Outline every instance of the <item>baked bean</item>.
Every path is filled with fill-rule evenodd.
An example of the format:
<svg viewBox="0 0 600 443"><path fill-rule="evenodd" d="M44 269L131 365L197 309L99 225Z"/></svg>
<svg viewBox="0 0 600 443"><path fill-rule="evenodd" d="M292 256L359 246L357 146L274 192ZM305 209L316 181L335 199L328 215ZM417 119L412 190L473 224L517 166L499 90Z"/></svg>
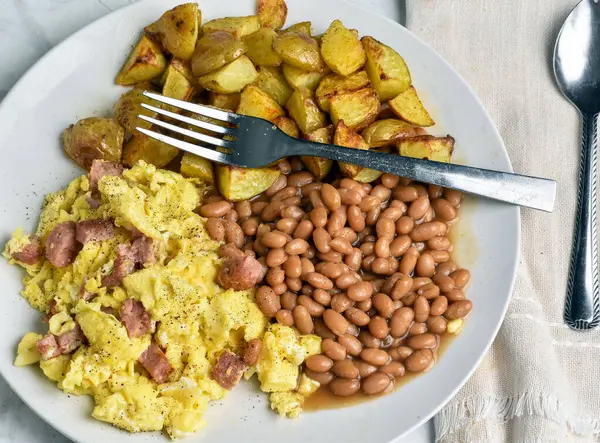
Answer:
<svg viewBox="0 0 600 443"><path fill-rule="evenodd" d="M390 265L387 259L381 257L377 257L371 264L371 268L372 272L373 272L380 275L387 275L393 273L393 271L390 267Z"/></svg>
<svg viewBox="0 0 600 443"><path fill-rule="evenodd" d="M411 275L415 268L419 255L420 255L417 249L413 245L407 249L402 258L399 265L399 271L406 275Z"/></svg>
<svg viewBox="0 0 600 443"><path fill-rule="evenodd" d="M331 237L327 231L321 227L318 228L313 231L313 241L316 248L319 252L325 253L330 252L331 248L329 244L331 241Z"/></svg>
<svg viewBox="0 0 600 443"><path fill-rule="evenodd" d="M377 220L378 220L381 212L381 208L378 206L371 210L366 213L365 221L367 225L372 225L376 224Z"/></svg>
<svg viewBox="0 0 600 443"><path fill-rule="evenodd" d="M362 261L362 254L361 250L357 248L353 248L351 252L345 256L344 262L351 270L358 271L360 268Z"/></svg>
<svg viewBox="0 0 600 443"><path fill-rule="evenodd" d="M368 325L369 331L374 337L381 339L385 338L389 333L390 329L387 323L386 319L380 316L375 316L370 319L370 321Z"/></svg>
<svg viewBox="0 0 600 443"><path fill-rule="evenodd" d="M363 345L367 348L380 348L382 344L380 339L373 336L370 332L366 331L361 331L358 336L358 338Z"/></svg>
<svg viewBox="0 0 600 443"><path fill-rule="evenodd" d="M289 175L287 180L288 186L292 186L301 187L313 182L314 178L313 174L307 171L301 171L299 172L295 172Z"/></svg>
<svg viewBox="0 0 600 443"><path fill-rule="evenodd" d="M264 234L261 238L261 243L265 246L269 248L281 248L287 243L287 238L285 234L281 232L277 231L272 231Z"/></svg>
<svg viewBox="0 0 600 443"><path fill-rule="evenodd" d="M450 248L451 244L450 240L446 237L434 237L430 239L429 239L426 244L429 249L436 250L436 251L447 250Z"/></svg>
<svg viewBox="0 0 600 443"><path fill-rule="evenodd" d="M318 317L322 316L323 312L325 309L323 306L311 298L305 295L298 296L298 304L305 307L308 311L312 317Z"/></svg>
<svg viewBox="0 0 600 443"><path fill-rule="evenodd" d="M288 186L283 188L276 193L275 193L271 199L271 202L280 202L290 197L296 196L298 192L297 188L292 186Z"/></svg>
<svg viewBox="0 0 600 443"><path fill-rule="evenodd" d="M455 220L456 216L456 210L454 206L447 200L442 198L436 198L431 201L431 206L435 212L436 216L445 221Z"/></svg>
<svg viewBox="0 0 600 443"><path fill-rule="evenodd" d="M350 307L354 305L354 301L350 300L345 294L341 293L333 296L331 302L331 308L338 313L342 313Z"/></svg>
<svg viewBox="0 0 600 443"><path fill-rule="evenodd" d="M272 267L278 267L282 265L286 261L288 257L285 253L284 248L273 249L269 250L266 257L266 262L267 266Z"/></svg>
<svg viewBox="0 0 600 443"><path fill-rule="evenodd" d="M363 392L367 395L375 395L381 393L387 389L392 382L392 380L388 374L383 372L376 372L363 379L361 383L361 388Z"/></svg>
<svg viewBox="0 0 600 443"><path fill-rule="evenodd" d="M330 384L335 378L335 376L330 372L318 373L307 368L303 371L309 378L318 382L322 386L324 386Z"/></svg>
<svg viewBox="0 0 600 443"><path fill-rule="evenodd" d="M350 300L357 301L362 301L371 297L373 290L373 286L368 282L358 280L355 275L351 274L344 274L336 279L336 285L342 289L347 289L347 296ZM353 283L347 286L346 285L352 277ZM340 287L340 282L343 282L342 287Z"/></svg>
<svg viewBox="0 0 600 443"><path fill-rule="evenodd" d="M324 355L319 354L315 355L312 355L307 358L305 362L306 367L312 371L320 373L328 372L333 366L333 361L328 357Z"/></svg>
<svg viewBox="0 0 600 443"><path fill-rule="evenodd" d="M205 204L200 208L200 212L202 216L209 218L210 217L214 217L216 218L225 216L232 208L232 204L226 201L222 200L220 201L216 201L211 203Z"/></svg>
<svg viewBox="0 0 600 443"><path fill-rule="evenodd" d="M278 323L285 326L289 326L290 327L294 325L294 318L292 313L290 310L282 309L276 313L275 317Z"/></svg>
<svg viewBox="0 0 600 443"><path fill-rule="evenodd" d="M444 196L447 201L453 206L456 208L460 206L462 198L462 194L460 191L449 189L445 189L444 192Z"/></svg>
<svg viewBox="0 0 600 443"><path fill-rule="evenodd" d="M391 234L392 237L396 230L395 223L403 216L405 211L403 206L396 206L394 207L390 206L381 213L380 218L381 219L391 220L392 224ZM399 203L403 205L400 201Z"/></svg>
<svg viewBox="0 0 600 443"><path fill-rule="evenodd" d="M400 235L405 235L410 233L413 229L415 224L413 219L407 216L402 216L396 221L395 225L397 234Z"/></svg>
<svg viewBox="0 0 600 443"><path fill-rule="evenodd" d="M298 223L298 225L294 231L293 236L295 239L299 239L308 240L311 236L314 230L314 226L311 221L307 220L303 220Z"/></svg>
<svg viewBox="0 0 600 443"><path fill-rule="evenodd" d="M332 298L332 297L328 292L321 289L315 289L312 295L314 301L320 305L322 305L321 307L330 305ZM321 309L321 314L318 315L322 315L322 311Z"/></svg>
<svg viewBox="0 0 600 443"><path fill-rule="evenodd" d="M307 241L301 238L295 238L287 243L285 246L285 253L291 255L298 255L306 253L309 249L309 245Z"/></svg>
<svg viewBox="0 0 600 443"><path fill-rule="evenodd" d="M432 199L436 199L442 196L444 188L438 185L429 184L428 189L428 194L431 200Z"/></svg>
<svg viewBox="0 0 600 443"><path fill-rule="evenodd" d="M305 214L304 210L300 207L295 205L291 206L288 206L282 209L280 215L281 213L281 217L287 218L291 218L297 220L301 220Z"/></svg>
<svg viewBox="0 0 600 443"><path fill-rule="evenodd" d="M341 204L350 206L351 205L359 205L362 200L361 194L353 189L341 188L337 190L340 196Z"/></svg>
<svg viewBox="0 0 600 443"><path fill-rule="evenodd" d="M251 203L252 216L253 215L260 215L268 205L270 203L263 201L256 201Z"/></svg>
<svg viewBox="0 0 600 443"><path fill-rule="evenodd" d="M225 229L223 223L219 218L211 217L207 219L206 226L209 234L212 239L219 242L224 240L225 234Z"/></svg>
<svg viewBox="0 0 600 443"><path fill-rule="evenodd" d="M258 228L259 222L257 217L250 217L243 221L241 226L244 234L247 236L255 236Z"/></svg>
<svg viewBox="0 0 600 443"><path fill-rule="evenodd" d="M359 248L363 255L367 256L372 255L374 255L375 249L375 242L366 242L361 244Z"/></svg>
<svg viewBox="0 0 600 443"><path fill-rule="evenodd" d="M439 288L441 292L450 292L455 288L455 284L454 280L450 277L440 273L436 273L432 278L433 283L435 283Z"/></svg>
<svg viewBox="0 0 600 443"><path fill-rule="evenodd" d="M294 308L293 313L294 320L295 324L299 331L303 334L309 334L313 332L314 328L314 324L310 314L306 307L299 305Z"/></svg>
<svg viewBox="0 0 600 443"><path fill-rule="evenodd" d="M288 289L295 292L299 292L302 288L303 284L301 279L297 278L287 277L285 281L285 283Z"/></svg>
<svg viewBox="0 0 600 443"><path fill-rule="evenodd" d="M354 356L358 356L361 352L363 350L363 346L361 342L355 337L349 334L345 334L338 337L338 343L342 345L346 349L347 353Z"/></svg>
<svg viewBox="0 0 600 443"><path fill-rule="evenodd" d="M363 301L356 303L356 307L361 310L365 312L369 311L372 307L372 301L370 298Z"/></svg>
<svg viewBox="0 0 600 443"><path fill-rule="evenodd" d="M313 320L314 324L314 333L323 339L327 339L334 340L336 339L336 335L328 328L320 317Z"/></svg>
<svg viewBox="0 0 600 443"><path fill-rule="evenodd" d="M225 241L228 243L232 243L236 245L240 249L244 246L244 242L245 238L242 229L236 222L229 221L223 220L223 224L225 232Z"/></svg>
<svg viewBox="0 0 600 443"><path fill-rule="evenodd" d="M391 361L380 369L383 373L395 378L405 376L405 367L401 362L397 361Z"/></svg>
<svg viewBox="0 0 600 443"><path fill-rule="evenodd" d="M286 292L288 288L285 282L284 283L280 283L271 287L273 291L274 291L276 295L281 295Z"/></svg>
<svg viewBox="0 0 600 443"><path fill-rule="evenodd" d="M429 316L430 312L430 306L427 299L421 295L416 298L414 303L413 308L415 315L414 319L418 322L425 322Z"/></svg>
<svg viewBox="0 0 600 443"><path fill-rule="evenodd" d="M336 376L347 379L354 379L359 377L359 370L354 364L353 360L349 359L345 359L343 360L338 360L333 363L333 369L332 371Z"/></svg>
<svg viewBox="0 0 600 443"><path fill-rule="evenodd" d="M420 296L423 296L428 300L434 299L440 295L440 290L438 286L433 283L427 283L417 290L417 294Z"/></svg>
<svg viewBox="0 0 600 443"><path fill-rule="evenodd" d="M390 355L385 351L380 349L372 348L366 348L361 351L360 356L362 360L369 364L376 366L382 366L386 364L390 361Z"/></svg>
<svg viewBox="0 0 600 443"><path fill-rule="evenodd" d="M281 304L283 308L288 310L291 311L297 306L297 295L291 292L284 292L281 296Z"/></svg>
<svg viewBox="0 0 600 443"><path fill-rule="evenodd" d="M290 162L286 159L282 159L284 160L280 160L277 164L277 166L281 172L281 173L286 175L290 173L292 170Z"/></svg>
<svg viewBox="0 0 600 443"><path fill-rule="evenodd" d="M376 278L372 280L365 279L366 281L370 281L371 284L373 288L373 293L381 292L380 291L381 289L386 280L382 278ZM370 275L369 278L371 277Z"/></svg>
<svg viewBox="0 0 600 443"><path fill-rule="evenodd" d="M281 283L285 281L285 272L280 268L270 268L267 273L266 277L266 281L269 285L273 286Z"/></svg>
<svg viewBox="0 0 600 443"><path fill-rule="evenodd" d="M315 268L316 272L320 273L331 279L335 279L341 275L345 271L342 265L337 263L325 262L319 262Z"/></svg>
<svg viewBox="0 0 600 443"><path fill-rule="evenodd" d="M313 272L308 274L306 278L307 282L316 288L327 290L333 289L333 282L328 278L322 274L317 272Z"/></svg>
<svg viewBox="0 0 600 443"><path fill-rule="evenodd" d="M449 251L443 250L428 250L430 251L426 251L431 255L433 259L436 264L446 262L450 260L450 255Z"/></svg>
<svg viewBox="0 0 600 443"><path fill-rule="evenodd" d="M442 334L446 331L447 327L447 322L445 318L441 316L431 316L426 320L426 325L429 331L436 334Z"/></svg>
<svg viewBox="0 0 600 443"><path fill-rule="evenodd" d="M374 295L372 299L373 300L373 304L381 316L385 318L390 318L395 310L393 300L387 295L383 293L379 292Z"/></svg>
<svg viewBox="0 0 600 443"><path fill-rule="evenodd" d="M412 186L417 190L417 193L419 197L422 196L428 196L428 191L426 187L422 184L418 183L414 183Z"/></svg>
<svg viewBox="0 0 600 443"><path fill-rule="evenodd" d="M401 274L395 283L390 295L393 300L399 300L405 296L411 289L413 282L412 278L404 274ZM400 264L402 265L402 261Z"/></svg>
<svg viewBox="0 0 600 443"><path fill-rule="evenodd" d="M375 185L377 186L373 187L369 194L372 196L377 197L381 202L385 202L388 201L391 195L391 190L388 188L382 185Z"/></svg>
<svg viewBox="0 0 600 443"><path fill-rule="evenodd" d="M339 193L335 187L328 183L324 183L321 188L321 196L326 206L332 211L334 211L340 207L341 203L341 198Z"/></svg>
<svg viewBox="0 0 600 443"><path fill-rule="evenodd" d="M277 193L279 191L287 186L287 176L283 174L276 179L276 180L264 193L266 196L271 197Z"/></svg>
<svg viewBox="0 0 600 443"><path fill-rule="evenodd" d="M360 388L360 381L356 379L335 379L329 383L329 387L332 393L339 396L348 396L353 394L357 392Z"/></svg>
<svg viewBox="0 0 600 443"><path fill-rule="evenodd" d="M343 254L349 254L351 253L353 249L351 244L347 240L339 238L334 238L329 244L331 248L333 250Z"/></svg>
<svg viewBox="0 0 600 443"><path fill-rule="evenodd" d="M375 254L380 258L385 258L389 257L390 253L390 238L392 237L383 236L385 237L381 237L376 241L375 246Z"/></svg>
<svg viewBox="0 0 600 443"><path fill-rule="evenodd" d="M363 198L361 202L358 207L359 207L362 212L368 212L381 204L381 200L377 197L373 196L369 196L364 198Z"/></svg>
<svg viewBox="0 0 600 443"><path fill-rule="evenodd" d="M363 379L367 377L377 371L377 367L369 364L359 359L355 359L357 360L353 360L353 361L355 365L358 369L360 378Z"/></svg>
<svg viewBox="0 0 600 443"><path fill-rule="evenodd" d="M469 314L472 309L472 302L469 300L463 299L465 300L459 300L450 304L443 316L449 320L453 320L463 318Z"/></svg>
<svg viewBox="0 0 600 443"><path fill-rule="evenodd" d="M450 274L450 277L454 280L455 286L456 288L460 289L464 289L468 284L470 280L470 272L466 269L458 269Z"/></svg>
<svg viewBox="0 0 600 443"><path fill-rule="evenodd" d="M349 227L343 227L343 228L337 231L333 237L336 238L341 238L347 241L351 244L355 243L357 241L358 237L357 233L354 231Z"/></svg>
<svg viewBox="0 0 600 443"><path fill-rule="evenodd" d="M269 222L273 221L281 215L282 211L285 207L284 203L280 201L271 201L263 210L261 214L260 214L263 221Z"/></svg>
<svg viewBox="0 0 600 443"><path fill-rule="evenodd" d="M408 208L407 215L414 220L418 220L426 214L430 207L430 203L428 195L422 195L413 201Z"/></svg>
<svg viewBox="0 0 600 443"><path fill-rule="evenodd" d="M358 188L362 189L361 184L352 179L348 178L342 178L339 185L340 187L350 189L358 189Z"/></svg>
<svg viewBox="0 0 600 443"><path fill-rule="evenodd" d="M310 273L315 271L315 268L313 264L308 258L303 257L299 260L301 260L301 278L306 280L306 276Z"/></svg>
<svg viewBox="0 0 600 443"><path fill-rule="evenodd" d="M298 221L294 219L290 218L282 218L276 223L276 227L278 231L282 232L288 235L292 235L298 225Z"/></svg>
<svg viewBox="0 0 600 443"><path fill-rule="evenodd" d="M292 196L294 197L289 197L281 201L286 205L287 206L299 207L302 203L301 197L299 196ZM282 209L282 217L284 213Z"/></svg>
<svg viewBox="0 0 600 443"><path fill-rule="evenodd" d="M348 328L348 321L339 313L332 309L328 309L324 311L323 316L324 321L328 328L335 334L339 336L345 334Z"/></svg>
<svg viewBox="0 0 600 443"><path fill-rule="evenodd" d="M398 347L388 350L388 353L393 361L404 361L407 357L413 353L412 349L406 346L398 346Z"/></svg>
<svg viewBox="0 0 600 443"><path fill-rule="evenodd" d="M309 199L310 203L314 209L315 208L320 207L325 208L325 204L322 199L320 191L314 190L316 191L312 191L309 195Z"/></svg>
<svg viewBox="0 0 600 443"><path fill-rule="evenodd" d="M415 314L413 309L406 307L402 307L394 312L391 318L390 323L390 332L393 337L403 337L407 332L413 321Z"/></svg>
<svg viewBox="0 0 600 443"><path fill-rule="evenodd" d="M322 186L322 182L312 182L300 187L300 195L304 197L308 197L311 193L311 192L316 190L316 191L320 190Z"/></svg>
<svg viewBox="0 0 600 443"><path fill-rule="evenodd" d="M347 208L347 218L349 226L356 232L360 232L364 230L366 225L365 218L364 214L358 206L352 205Z"/></svg>
<svg viewBox="0 0 600 443"><path fill-rule="evenodd" d="M256 301L261 311L268 317L274 317L277 312L281 309L281 304L279 299L271 287L267 286L261 286L256 292Z"/></svg>
<svg viewBox="0 0 600 443"><path fill-rule="evenodd" d="M220 257L232 258L237 257L242 257L246 254L243 251L238 248L235 244L231 243L226 243L228 244L221 245L219 248L219 253Z"/></svg>
<svg viewBox="0 0 600 443"><path fill-rule="evenodd" d="M432 256L427 253L422 253L418 259L416 264L415 271L417 275L425 277L433 277L435 270L435 263Z"/></svg>
<svg viewBox="0 0 600 443"><path fill-rule="evenodd" d="M356 275L351 273L341 275L335 279L335 285L339 288L343 290L347 289L356 283L360 281L360 279Z"/></svg>
<svg viewBox="0 0 600 443"><path fill-rule="evenodd" d="M458 269L458 267L454 262L448 261L449 262L442 263L438 265L436 269L436 273L442 274L448 276L449 275Z"/></svg>
<svg viewBox="0 0 600 443"><path fill-rule="evenodd" d="M427 331L427 327L425 323L415 322L411 325L411 326L408 331L408 337L423 334Z"/></svg>
<svg viewBox="0 0 600 443"><path fill-rule="evenodd" d="M399 177L395 175L387 173L386 173L381 176L381 181L382 185L390 189L391 189L395 188L398 184L399 180Z"/></svg>
<svg viewBox="0 0 600 443"><path fill-rule="evenodd" d="M389 248L390 255L393 257L400 257L405 254L408 249L411 245L411 238L407 235L401 235L397 237L390 243Z"/></svg>
<svg viewBox="0 0 600 443"><path fill-rule="evenodd" d="M283 270L288 278L299 278L302 274L302 268L301 259L296 255L290 255L287 259L283 264Z"/></svg>
<svg viewBox="0 0 600 443"><path fill-rule="evenodd" d="M301 290L301 292L303 295L312 296L313 292L314 292L315 288L309 284L304 284Z"/></svg>
<svg viewBox="0 0 600 443"><path fill-rule="evenodd" d="M359 186L361 186L364 192L367 194L372 190L372 185L369 183L359 183Z"/></svg>
<svg viewBox="0 0 600 443"><path fill-rule="evenodd" d="M439 235L443 235L440 230L440 225L436 222L426 222L428 223L423 223L414 227L410 234L411 239L415 242L424 242L429 240L434 237Z"/></svg>
<svg viewBox="0 0 600 443"><path fill-rule="evenodd" d="M438 296L440 297L435 298L430 307L430 315L435 316L439 316L443 315L446 311L448 307L448 299L444 296Z"/></svg>
<svg viewBox="0 0 600 443"><path fill-rule="evenodd" d="M265 223L260 223L257 229L257 233L256 234L257 238L259 238L263 236L266 233L271 231L271 227L269 224Z"/></svg>
<svg viewBox="0 0 600 443"><path fill-rule="evenodd" d="M354 307L349 307L344 313L345 317L351 322L356 325L360 327L365 326L370 322L370 318L368 314L359 309Z"/></svg>
<svg viewBox="0 0 600 443"><path fill-rule="evenodd" d="M393 191L393 197L405 203L412 202L418 198L417 189L412 186L397 186Z"/></svg>
<svg viewBox="0 0 600 443"><path fill-rule="evenodd" d="M404 306L408 306L412 307L413 304L418 295L417 293L413 292L409 292L403 297L402 297L401 301Z"/></svg>
<svg viewBox="0 0 600 443"><path fill-rule="evenodd" d="M326 253L319 252L316 254L319 259L323 261L335 263L341 263L342 261L343 255L338 252L334 251L330 251Z"/></svg>
<svg viewBox="0 0 600 443"><path fill-rule="evenodd" d="M341 207L336 210L332 212L327 222L327 230L333 238L338 232L343 229L347 221L347 207Z"/></svg>
<svg viewBox="0 0 600 443"><path fill-rule="evenodd" d="M447 298L449 302L456 302L465 299L465 295L463 291L459 289L456 288L444 294Z"/></svg>
<svg viewBox="0 0 600 443"><path fill-rule="evenodd" d="M414 372L420 372L424 370L429 367L433 360L433 352L429 349L419 349L407 357L404 363L407 371Z"/></svg>
<svg viewBox="0 0 600 443"><path fill-rule="evenodd" d="M355 325L353 323L349 323L348 328L346 332L348 334L356 337L359 333L359 328Z"/></svg>
<svg viewBox="0 0 600 443"><path fill-rule="evenodd" d="M243 360L245 364L249 366L253 366L257 362L260 355L261 345L261 339L255 338L246 343L243 352Z"/></svg>

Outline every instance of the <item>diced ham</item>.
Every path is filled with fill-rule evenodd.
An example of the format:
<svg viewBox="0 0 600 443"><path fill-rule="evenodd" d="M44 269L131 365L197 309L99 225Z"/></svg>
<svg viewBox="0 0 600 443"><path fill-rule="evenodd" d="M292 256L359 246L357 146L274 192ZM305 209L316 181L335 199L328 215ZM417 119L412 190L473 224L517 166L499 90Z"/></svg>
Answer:
<svg viewBox="0 0 600 443"><path fill-rule="evenodd" d="M52 334L48 334L43 338L37 341L36 346L37 350L41 355L41 360L49 360L58 356L61 355L61 352L55 336Z"/></svg>
<svg viewBox="0 0 600 443"><path fill-rule="evenodd" d="M146 236L142 234L142 236L135 238L132 244L133 251L137 256L137 262L141 264L152 264L156 262L156 253L152 238Z"/></svg>
<svg viewBox="0 0 600 443"><path fill-rule="evenodd" d="M218 358L212 369L212 376L224 389L231 390L236 386L246 369L246 365L238 355L229 351L224 351Z"/></svg>
<svg viewBox="0 0 600 443"><path fill-rule="evenodd" d="M22 248L21 250L12 252L12 257L17 260L25 264L32 265L36 264L40 260L42 245L39 236L35 235L31 235L27 238L29 239L29 243Z"/></svg>
<svg viewBox="0 0 600 443"><path fill-rule="evenodd" d="M218 274L217 279L218 283L225 289L243 290L253 288L258 282L262 274L262 265L255 258L248 256L232 257L225 259Z"/></svg>
<svg viewBox="0 0 600 443"><path fill-rule="evenodd" d="M90 189L93 191L98 189L98 183L101 178L105 176L119 176L123 174L124 168L122 164L118 163L105 161L95 159L97 160L93 160L89 175Z"/></svg>
<svg viewBox="0 0 600 443"><path fill-rule="evenodd" d="M95 295L87 291L85 287L88 280L88 276L84 277L78 293L80 299L87 301L91 300L93 297Z"/></svg>
<svg viewBox="0 0 600 443"><path fill-rule="evenodd" d="M100 309L103 313L115 316L117 318L119 318L118 315L117 311L112 307L108 306L102 306Z"/></svg>
<svg viewBox="0 0 600 443"><path fill-rule="evenodd" d="M97 209L101 206L102 202L100 197L94 193L91 194L93 195L86 196L86 200L89 205L91 209Z"/></svg>
<svg viewBox="0 0 600 443"><path fill-rule="evenodd" d="M173 370L166 356L156 343L152 343L140 356L138 360L149 373L154 380L158 383L164 383L167 379L169 375Z"/></svg>
<svg viewBox="0 0 600 443"><path fill-rule="evenodd" d="M83 244L92 241L103 241L108 240L114 237L114 226L111 220L95 219L90 220L79 221L76 225L76 240Z"/></svg>
<svg viewBox="0 0 600 443"><path fill-rule="evenodd" d="M107 287L114 287L119 286L124 278L135 270L137 259L137 254L132 249L130 245L122 244L117 246L116 250L117 254L112 272L102 279L102 284Z"/></svg>
<svg viewBox="0 0 600 443"><path fill-rule="evenodd" d="M122 302L120 310L120 319L125 326L129 337L131 338L143 336L145 334L151 329L151 320L150 316L140 301L132 299L128 299Z"/></svg>
<svg viewBox="0 0 600 443"><path fill-rule="evenodd" d="M76 224L73 222L62 222L55 226L46 240L45 249L45 255L52 265L56 267L64 267L72 263L75 259L79 251L79 246L76 239Z"/></svg>
<svg viewBox="0 0 600 443"><path fill-rule="evenodd" d="M72 352L78 348L85 341L85 337L81 329L77 323L73 329L58 336L56 339L61 354L66 354Z"/></svg>

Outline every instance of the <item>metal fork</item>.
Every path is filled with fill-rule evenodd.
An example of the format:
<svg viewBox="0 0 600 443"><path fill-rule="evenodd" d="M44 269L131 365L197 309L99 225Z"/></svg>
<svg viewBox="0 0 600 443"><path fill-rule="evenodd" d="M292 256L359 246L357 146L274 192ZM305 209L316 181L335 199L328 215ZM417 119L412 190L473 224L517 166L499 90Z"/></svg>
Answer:
<svg viewBox="0 0 600 443"><path fill-rule="evenodd" d="M135 128L140 132L165 143L216 162L239 167L251 168L264 167L286 157L299 155L320 157L370 168L407 178L469 193L496 200L549 212L553 210L557 183L552 180L413 158L367 150L356 149L301 140L288 136L273 124L263 119L241 115L210 107L177 100L149 92L144 92L145 96L156 101L215 120L227 126L222 126L199 120L144 103L143 107L158 114L182 123L210 131L213 135L200 133L145 115L138 115L139 118L165 129L199 141L201 145L191 143L141 127Z"/></svg>

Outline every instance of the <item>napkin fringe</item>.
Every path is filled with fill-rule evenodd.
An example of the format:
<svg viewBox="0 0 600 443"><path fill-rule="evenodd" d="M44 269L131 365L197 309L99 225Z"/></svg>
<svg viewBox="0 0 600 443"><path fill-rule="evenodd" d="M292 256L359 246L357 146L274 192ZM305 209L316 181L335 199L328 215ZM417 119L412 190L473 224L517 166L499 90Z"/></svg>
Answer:
<svg viewBox="0 0 600 443"><path fill-rule="evenodd" d="M565 407L557 397L547 396L532 392L527 392L517 396L505 397L471 397L445 407L439 412L434 421L435 429L436 443L442 442L453 434L458 429L463 427L467 428L469 423L473 421L492 420L500 422L505 422L516 417L531 416L540 416L565 426L573 433L585 436L600 435L600 419L570 417ZM472 441L467 431L465 443Z"/></svg>

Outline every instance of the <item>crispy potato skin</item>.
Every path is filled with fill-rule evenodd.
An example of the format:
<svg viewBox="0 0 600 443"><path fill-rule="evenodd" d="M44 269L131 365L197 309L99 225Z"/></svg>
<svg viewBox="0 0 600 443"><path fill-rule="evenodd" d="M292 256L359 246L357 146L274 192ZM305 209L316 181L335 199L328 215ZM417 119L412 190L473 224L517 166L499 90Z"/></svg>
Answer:
<svg viewBox="0 0 600 443"><path fill-rule="evenodd" d="M266 28L262 28L253 33L243 37L243 41L247 49L247 54L252 61L257 65L262 66L279 66L282 62L281 58L273 49L273 42L278 36L276 31L268 27Z"/></svg>
<svg viewBox="0 0 600 443"><path fill-rule="evenodd" d="M381 101L386 101L390 100L410 87L412 82L409 70L404 60L396 51L371 37L363 37L361 40L367 56L367 60L365 68L372 84L379 96Z"/></svg>
<svg viewBox="0 0 600 443"><path fill-rule="evenodd" d="M280 116L275 119L273 123L280 129L289 136L294 138L298 138L300 134L298 127L294 121L294 120L288 117L284 116Z"/></svg>
<svg viewBox="0 0 600 443"><path fill-rule="evenodd" d="M256 169L250 168L240 168L224 165L216 165L217 184L220 192L228 201L236 201L245 200L263 192L271 186L282 172L277 167L271 168L260 168Z"/></svg>
<svg viewBox="0 0 600 443"><path fill-rule="evenodd" d="M288 84L294 89L300 91L305 90L314 91L323 79L324 73L318 72L312 72L297 68L289 64L285 63L282 66L283 74Z"/></svg>
<svg viewBox="0 0 600 443"><path fill-rule="evenodd" d="M150 80L158 76L164 71L167 66L167 62L158 45L152 41L149 37L143 35L124 64L116 78L115 83L126 86Z"/></svg>
<svg viewBox="0 0 600 443"><path fill-rule="evenodd" d="M375 90L371 88L364 88L357 91L336 95L330 99L330 113L332 121L335 126L341 119L349 128L359 131L366 127L375 120L380 110L380 103L379 98Z"/></svg>
<svg viewBox="0 0 600 443"><path fill-rule="evenodd" d="M265 92L253 85L247 85L244 89L241 94L240 102L236 113L261 118L273 122L279 117L284 116L285 112L278 103Z"/></svg>
<svg viewBox="0 0 600 443"><path fill-rule="evenodd" d="M198 38L199 29L201 21L201 14L196 3L187 3L178 6L164 13L157 22L145 28L145 33L153 39L161 44L163 48L175 57L185 60L189 60L193 54L195 45Z"/></svg>
<svg viewBox="0 0 600 443"><path fill-rule="evenodd" d="M406 138L399 141L397 145L400 155L417 158L422 158L440 162L450 162L454 147L454 138L449 135L445 137L437 137L429 135L421 135L414 137Z"/></svg>
<svg viewBox="0 0 600 443"><path fill-rule="evenodd" d="M157 167L162 168L171 162L179 153L178 149L149 137L143 134L136 134L128 141L123 148L123 163L128 166L134 166L139 160L143 160L147 163L153 164Z"/></svg>
<svg viewBox="0 0 600 443"><path fill-rule="evenodd" d="M374 121L362 131L361 135L370 147L378 147L395 146L398 140L404 138L419 135L415 128L410 124L404 121L392 118L390 119L383 119Z"/></svg>
<svg viewBox="0 0 600 443"><path fill-rule="evenodd" d="M367 74L365 71L359 71L347 77L341 76L337 74L333 73L326 76L321 80L315 92L316 98L320 108L326 112L330 112L330 101L333 97L347 93L351 93L370 86L371 84Z"/></svg>
<svg viewBox="0 0 600 443"><path fill-rule="evenodd" d="M232 34L239 39L255 32L260 28L260 22L258 16L252 15L253 16L233 17L228 17L211 20L205 23L203 27L203 30L205 34L211 33L217 31L224 31Z"/></svg>
<svg viewBox="0 0 600 443"><path fill-rule="evenodd" d="M232 62L213 72L198 78L199 83L205 88L211 91L228 94L231 93L240 92L246 85L254 83L258 75L256 70L249 58L245 56L241 56Z"/></svg>
<svg viewBox="0 0 600 443"><path fill-rule="evenodd" d="M208 97L208 104L215 107L226 110L235 111L239 105L241 94L239 93L224 94L211 91Z"/></svg>
<svg viewBox="0 0 600 443"><path fill-rule="evenodd" d="M331 160L325 158L306 156L301 156L301 159L308 170L319 180L324 178L331 170L333 163ZM333 138L334 130L333 124L326 127L318 129L304 136L306 140L325 144L331 144Z"/></svg>
<svg viewBox="0 0 600 443"><path fill-rule="evenodd" d="M334 20L321 39L321 54L326 64L330 67L332 71L343 76L348 76L363 67L366 62L366 55L363 46L355 33L348 29L338 20Z"/></svg>
<svg viewBox="0 0 600 443"><path fill-rule="evenodd" d="M197 42L196 47L191 59L191 68L194 75L199 77L214 71L230 63L246 53L246 47L241 40L235 37L234 35L224 31L215 31L204 36Z"/></svg>
<svg viewBox="0 0 600 443"><path fill-rule="evenodd" d="M416 89L412 86L389 102L388 103L390 109L400 118L414 125L425 127L433 126L435 123L423 105L417 94Z"/></svg>
<svg viewBox="0 0 600 443"><path fill-rule="evenodd" d="M137 117L138 114L146 115L150 117L157 117L156 113L142 107L141 103L151 104L149 99L142 95L144 89L134 88L122 95L116 103L114 107L114 113L117 120L125 129L134 134L138 133L135 128L141 127L149 130L152 124ZM153 106L158 106L155 102Z"/></svg>
<svg viewBox="0 0 600 443"><path fill-rule="evenodd" d="M185 152L181 160L181 165L180 172L184 177L193 178L197 178L208 184L214 184L214 175L212 162L206 159L187 152Z"/></svg>
<svg viewBox="0 0 600 443"><path fill-rule="evenodd" d="M285 0L259 0L257 6L258 16L262 27L278 30L282 28L287 17L288 9Z"/></svg>
<svg viewBox="0 0 600 443"><path fill-rule="evenodd" d="M319 109L314 100L306 91L294 91L286 106L290 115L295 121L302 133L307 134L327 125L327 120L325 114Z"/></svg>
<svg viewBox="0 0 600 443"><path fill-rule="evenodd" d="M295 31L286 31L278 36L273 43L273 49L281 58L285 62L300 69L311 72L323 72L325 65L320 53L319 46L316 40L308 35Z"/></svg>
<svg viewBox="0 0 600 443"><path fill-rule="evenodd" d="M369 146L359 134L350 128L341 120L338 124L334 136L334 144L341 146L359 149L368 150ZM368 182L376 180L382 173L378 171L369 168L365 168L361 166L340 162L339 164L342 174L357 181L364 182Z"/></svg>
<svg viewBox="0 0 600 443"><path fill-rule="evenodd" d="M255 85L271 96L279 105L283 106L287 103L293 92L286 80L280 68L276 67L262 66L258 66L257 69L258 73L258 77L255 83Z"/></svg>
<svg viewBox="0 0 600 443"><path fill-rule="evenodd" d="M115 162L120 162L125 132L124 128L114 119L92 117L83 119L65 129L62 135L63 148L67 156L84 169L89 170L93 160L98 159Z"/></svg>

